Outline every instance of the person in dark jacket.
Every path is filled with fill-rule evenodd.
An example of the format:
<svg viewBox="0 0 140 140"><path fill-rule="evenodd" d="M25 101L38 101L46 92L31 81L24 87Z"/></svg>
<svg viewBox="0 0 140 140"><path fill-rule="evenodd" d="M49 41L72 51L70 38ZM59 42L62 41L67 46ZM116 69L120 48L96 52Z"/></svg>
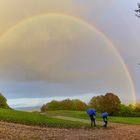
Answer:
<svg viewBox="0 0 140 140"><path fill-rule="evenodd" d="M90 108L86 111L90 118L91 122L91 128L93 125L93 123L95 128L96 124L96 110L92 108Z"/></svg>
<svg viewBox="0 0 140 140"><path fill-rule="evenodd" d="M103 118L104 124L105 122L104 127L107 127L108 120L107 116L104 116Z"/></svg>
<svg viewBox="0 0 140 140"><path fill-rule="evenodd" d="M108 121L108 113L106 112L102 113L101 115L103 118L104 124L105 122L104 127L107 127Z"/></svg>

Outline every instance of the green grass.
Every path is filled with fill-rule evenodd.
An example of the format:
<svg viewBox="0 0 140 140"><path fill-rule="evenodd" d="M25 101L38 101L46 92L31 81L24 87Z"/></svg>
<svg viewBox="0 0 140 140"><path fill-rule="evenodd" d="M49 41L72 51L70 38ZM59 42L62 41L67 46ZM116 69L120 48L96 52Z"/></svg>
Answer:
<svg viewBox="0 0 140 140"><path fill-rule="evenodd" d="M90 125L86 124L80 122L68 121L60 119L52 118L48 116L44 115L42 115L39 113L33 113L29 112L19 111L4 109L0 109L0 119L1 121L5 121L9 122L25 124L32 125L46 126L51 127L56 127L73 128L88 128L89 126Z"/></svg>
<svg viewBox="0 0 140 140"><path fill-rule="evenodd" d="M57 110L53 111L47 111L46 114L48 116L61 116L72 117L82 119L89 119L89 117L87 113L85 112L87 111L76 111L62 110ZM101 115L97 113L96 118L97 120L101 120L103 119L99 116Z"/></svg>
<svg viewBox="0 0 140 140"><path fill-rule="evenodd" d="M112 122L119 123L132 124L140 124L140 117L109 117L109 121Z"/></svg>
<svg viewBox="0 0 140 140"><path fill-rule="evenodd" d="M51 116L62 116L71 117L83 119L89 119L89 117L85 111L72 111L62 110L58 110L56 111L48 111L47 110L46 115ZM140 117L118 117L114 116L116 117L109 116L109 118L108 116L109 122L121 123L132 124L140 124ZM99 113L98 115L97 113L96 118L98 121L102 121L102 116L101 118Z"/></svg>
<svg viewBox="0 0 140 140"><path fill-rule="evenodd" d="M57 110L53 111L47 111L46 114L48 116L62 116L71 117L83 119L89 119L89 117L85 111L76 111L62 110Z"/></svg>
<svg viewBox="0 0 140 140"><path fill-rule="evenodd" d="M72 121L55 118L52 118L52 116L63 116L76 118L89 120L89 117L85 111L70 111L64 110L54 111L50 111L46 112L46 115L43 115L39 113L35 112L34 113L21 111L12 110L4 109L0 109L0 120L10 122L24 124L30 125L45 126L52 127L69 128L88 128L90 127L89 124L76 121ZM121 123L134 124L140 124L140 118L138 117L109 117L109 122ZM101 120L102 122L102 118L101 118L98 113L97 118L97 120Z"/></svg>

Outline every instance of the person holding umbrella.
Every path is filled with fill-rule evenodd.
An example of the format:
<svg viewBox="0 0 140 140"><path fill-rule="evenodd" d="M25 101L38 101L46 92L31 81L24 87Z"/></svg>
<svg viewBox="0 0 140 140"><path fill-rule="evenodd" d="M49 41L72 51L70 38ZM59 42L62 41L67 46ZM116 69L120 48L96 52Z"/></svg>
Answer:
<svg viewBox="0 0 140 140"><path fill-rule="evenodd" d="M104 127L107 127L108 120L107 116L108 118L108 113L106 112L102 113L101 115L103 118L104 124L105 122Z"/></svg>
<svg viewBox="0 0 140 140"><path fill-rule="evenodd" d="M96 110L91 108L90 108L86 111L89 116L91 120L91 128L93 125L94 122L94 128L96 125Z"/></svg>

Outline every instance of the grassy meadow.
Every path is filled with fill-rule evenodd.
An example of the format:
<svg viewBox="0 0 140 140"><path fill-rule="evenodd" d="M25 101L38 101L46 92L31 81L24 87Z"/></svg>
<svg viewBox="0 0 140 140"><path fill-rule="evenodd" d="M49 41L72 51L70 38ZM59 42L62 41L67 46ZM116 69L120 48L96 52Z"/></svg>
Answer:
<svg viewBox="0 0 140 140"><path fill-rule="evenodd" d="M89 121L89 117L85 111L74 111L62 110L58 110L56 111L49 111L45 114L48 116L63 116L76 118L83 119L88 119ZM140 124L140 117L122 117L114 116L110 116L108 118L110 123L111 122L118 123L133 124ZM96 118L98 121L102 121L102 117L99 116L101 115L97 113Z"/></svg>
<svg viewBox="0 0 140 140"><path fill-rule="evenodd" d="M56 116L60 116L69 117L77 119L80 119L89 120L89 118L85 111L72 111L64 110L50 111L46 111L48 112L41 114L43 113L37 112L29 112L12 110L4 109L0 109L0 120L3 121L11 122L16 123L31 125L44 126L53 127L70 128L89 128L90 126L90 124L78 121L74 121L57 118L54 117ZM109 117L109 122L121 123L132 124L140 124L140 118L138 117ZM98 113L97 116L97 121L102 121L102 119Z"/></svg>
<svg viewBox="0 0 140 140"><path fill-rule="evenodd" d="M37 112L30 112L20 111L4 109L0 109L0 120L3 121L11 122L16 123L31 125L45 126L50 127L56 127L73 128L88 128L89 126L89 125L84 123L78 122L68 121L60 119L53 118L49 116L43 115Z"/></svg>

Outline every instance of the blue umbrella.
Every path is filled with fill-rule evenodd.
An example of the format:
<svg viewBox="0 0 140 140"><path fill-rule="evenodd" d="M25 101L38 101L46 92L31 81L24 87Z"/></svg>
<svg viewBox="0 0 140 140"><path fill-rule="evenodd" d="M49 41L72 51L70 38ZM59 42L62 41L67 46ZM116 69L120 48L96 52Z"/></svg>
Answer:
<svg viewBox="0 0 140 140"><path fill-rule="evenodd" d="M107 117L109 115L107 114L109 113L105 112L100 115L103 117Z"/></svg>
<svg viewBox="0 0 140 140"><path fill-rule="evenodd" d="M95 115L96 114L96 110L92 108L90 108L86 111L88 115Z"/></svg>

